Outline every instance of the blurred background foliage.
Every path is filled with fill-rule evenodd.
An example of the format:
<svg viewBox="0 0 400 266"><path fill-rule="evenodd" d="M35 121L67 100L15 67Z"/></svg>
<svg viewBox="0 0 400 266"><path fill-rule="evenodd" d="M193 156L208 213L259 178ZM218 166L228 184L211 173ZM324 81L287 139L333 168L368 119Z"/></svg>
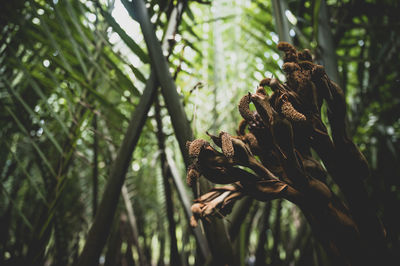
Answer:
<svg viewBox="0 0 400 266"><path fill-rule="evenodd" d="M16 0L2 1L0 13L1 36L0 49L0 176L1 182L0 205L0 265L71 265L77 261L96 213L102 211L98 207L111 166L126 131L131 113L135 110L150 74L149 55L138 23L131 18L120 1ZM222 130L234 133L240 119L236 107L241 96L254 89L261 78L274 76L283 81L281 70L282 61L276 47L277 41L286 39L298 47L311 49L317 62L332 66L330 76L340 83L346 94L350 133L370 163L373 174L365 183L387 232L388 246L393 255L399 256L400 234L399 223L400 187L400 39L399 2L371 0L230 1L226 0L202 1L186 1L178 30L171 36L165 36L173 46L168 58L169 66L195 137L204 137L207 130L212 133ZM185 168L163 98L158 96L160 111L151 109L126 174L124 200L120 200L110 236L99 260L100 265L140 265L139 257L142 251L148 265L201 265L195 240L190 230L178 192L172 185L164 182L160 162L160 148L157 137L157 115L161 118L166 150L172 155L182 176ZM251 203L239 227L238 237L232 243L238 265L330 265L322 249L312 237L310 229L298 209L288 202L276 201L270 203ZM157 36L161 41L173 10L181 1L150 0L146 5ZM173 246L177 247L180 263L170 254ZM127 218L131 213L137 220L133 227ZM137 243L131 236L133 230L137 230ZM231 222L229 215L223 222L229 227ZM175 228L168 232L172 222ZM169 201L173 209L166 207Z"/></svg>

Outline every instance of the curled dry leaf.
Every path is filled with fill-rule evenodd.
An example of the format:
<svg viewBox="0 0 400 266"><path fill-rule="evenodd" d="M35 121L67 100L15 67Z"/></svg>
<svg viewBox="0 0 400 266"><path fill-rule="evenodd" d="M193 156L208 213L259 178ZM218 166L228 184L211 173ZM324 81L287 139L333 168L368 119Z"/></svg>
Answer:
<svg viewBox="0 0 400 266"><path fill-rule="evenodd" d="M248 184L243 188L245 192L258 200L263 201L267 201L273 199L278 198L282 196L281 194L288 188L288 184L282 181L278 180L274 179L276 180L265 180L259 181L255 183Z"/></svg>
<svg viewBox="0 0 400 266"><path fill-rule="evenodd" d="M269 127L273 120L273 118L276 112L274 111L269 102L269 99L267 95L259 94L251 94L251 100L256 108L257 112L261 118L264 123L265 126Z"/></svg>
<svg viewBox="0 0 400 266"><path fill-rule="evenodd" d="M237 132L238 135L243 136L247 133L245 133L246 129L246 128L248 125L247 121L244 118L239 124Z"/></svg>
<svg viewBox="0 0 400 266"><path fill-rule="evenodd" d="M190 224L194 227L198 225L198 219L206 219L212 216L220 216L225 215L231 211L231 207L234 202L242 197L241 186L237 185L230 185L212 189L211 191L203 195L195 201L191 208L193 215L191 218Z"/></svg>
<svg viewBox="0 0 400 266"><path fill-rule="evenodd" d="M197 219L192 215L190 219L190 226L193 227L193 228L198 226L198 221L197 220L199 219Z"/></svg>
<svg viewBox="0 0 400 266"><path fill-rule="evenodd" d="M275 92L280 92L282 93L287 91L284 85L280 83L278 79L272 78L274 79L271 79L269 83L269 87Z"/></svg>
<svg viewBox="0 0 400 266"><path fill-rule="evenodd" d="M246 133L244 137L245 140L248 144L252 153L256 155L261 153L261 147L260 147L257 139L253 133Z"/></svg>
<svg viewBox="0 0 400 266"><path fill-rule="evenodd" d="M218 136L217 136L210 134L207 130L206 134L211 138L215 145L218 145L216 146L221 147L222 145L221 138Z"/></svg>

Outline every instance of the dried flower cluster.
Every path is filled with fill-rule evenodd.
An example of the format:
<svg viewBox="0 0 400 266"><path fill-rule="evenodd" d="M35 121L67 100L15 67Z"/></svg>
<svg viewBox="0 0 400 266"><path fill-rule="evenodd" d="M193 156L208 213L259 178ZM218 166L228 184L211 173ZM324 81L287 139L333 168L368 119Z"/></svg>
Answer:
<svg viewBox="0 0 400 266"><path fill-rule="evenodd" d="M329 111L341 114L338 121L344 120L345 107L343 94L340 88L328 78L322 66L313 63L310 50L298 51L290 44L283 42L278 44L278 49L284 52L284 59L283 70L286 74L287 82L282 84L276 79L267 78L261 81L255 93L250 93L242 98L239 103L239 112L243 118L236 133L237 137L221 131L218 136L207 133L215 145L213 146L205 140L199 139L187 143L189 154L193 161L187 172L187 182L191 187L201 175L215 184L232 184L216 188L196 199L192 207L193 216L191 224L196 227L198 219L206 219L210 216L222 216L229 213L235 201L245 195L249 195L259 200L265 201L277 198L285 198L297 204L301 207L309 206L308 202L313 202L312 207L324 206L332 201L333 194L324 182L326 174L320 163L311 157L311 149L321 144L329 137L326 128L322 122L320 110L324 99L328 104ZM270 87L273 93L268 96L265 86ZM254 104L256 111L251 111L249 104ZM339 206L342 211L346 213L345 206Z"/></svg>
<svg viewBox="0 0 400 266"><path fill-rule="evenodd" d="M238 105L240 114L243 118L234 136L226 132L220 132L217 136L207 133L215 145L211 145L208 141L199 139L187 143L192 162L188 169L187 178L188 184L192 185L202 176L214 183L225 185L215 188L196 199L192 207L191 226L197 226L199 218L206 221L212 216L222 217L230 212L235 202L243 196L248 196L261 201L267 201L277 198L284 198L294 203L300 208L311 227L315 236L330 254L334 265L366 265L370 263L370 259L378 263L385 250L385 231L374 211L369 208L370 202L362 180L370 175L368 164L365 158L347 134L345 128L346 105L344 95L340 87L329 79L323 67L313 63L310 50L298 51L291 45L283 42L278 44L278 49L284 52L284 63L282 68L286 76L286 82L282 83L273 78L263 79L254 93L249 93L243 96ZM339 188L349 207L330 190L326 183L328 173ZM321 119L321 108L324 102L327 106L327 113L330 130L330 134ZM325 166L312 157L312 150L316 153Z"/></svg>

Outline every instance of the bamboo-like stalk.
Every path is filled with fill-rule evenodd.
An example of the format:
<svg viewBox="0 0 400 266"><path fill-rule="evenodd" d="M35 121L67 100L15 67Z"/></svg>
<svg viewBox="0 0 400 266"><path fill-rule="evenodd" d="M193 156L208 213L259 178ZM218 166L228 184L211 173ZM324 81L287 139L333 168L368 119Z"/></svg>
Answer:
<svg viewBox="0 0 400 266"><path fill-rule="evenodd" d="M95 216L97 211L98 197L98 144L98 135L95 133L93 136L93 179L92 192L93 196L92 203L92 211L93 219ZM97 132L97 116L98 115L94 114L93 121L92 123L94 131Z"/></svg>
<svg viewBox="0 0 400 266"><path fill-rule="evenodd" d="M190 219L192 215L189 197L186 191L182 181L182 177L180 176L179 171L171 155L171 151L167 149L166 152L168 164L169 165L174 184L181 202L183 206L185 213L185 218L190 225ZM190 227L195 237L203 260L207 259L208 254L210 254L209 247L207 241L201 231L199 227L194 228Z"/></svg>
<svg viewBox="0 0 400 266"><path fill-rule="evenodd" d="M186 147L186 142L193 139L193 134L188 121L174 83L168 68L167 62L162 52L161 46L156 36L148 15L144 2L141 0L132 1L132 7L140 24L151 59L151 63L156 73L158 80L160 83L168 111L170 115L175 134L178 140L179 146L186 164L189 165L189 159ZM216 263L233 263L232 258L232 246L226 232L224 224L219 220L214 220L213 222L205 226L206 233L213 257ZM209 185L203 181L202 189L206 189Z"/></svg>
<svg viewBox="0 0 400 266"><path fill-rule="evenodd" d="M265 205L263 215L261 221L261 227L258 240L255 257L255 265L257 266L261 266L266 264L267 253L266 246L268 234L267 236L267 230L269 227L269 222L271 207L271 202L267 202Z"/></svg>
<svg viewBox="0 0 400 266"><path fill-rule="evenodd" d="M90 230L83 250L77 264L79 266L92 265L96 264L107 238L116 209L121 190L129 164L131 160L133 151L135 148L152 102L153 102L156 90L155 80L152 74L146 85L146 87L138 105L132 115L128 128L121 146L118 151L117 156L112 166L109 178L102 198L99 207L102 211L97 213L96 217Z"/></svg>
<svg viewBox="0 0 400 266"><path fill-rule="evenodd" d="M170 168L166 157L165 146L165 136L163 132L163 125L161 115L161 109L160 104L157 99L155 102L155 118L157 125L157 130L156 134L160 156L161 171L162 173L165 198L167 214L169 234L170 246L170 263L178 266L181 265L181 260L178 249L177 245L176 230L176 223L174 217L174 211L172 197L171 181L171 177Z"/></svg>
<svg viewBox="0 0 400 266"><path fill-rule="evenodd" d="M126 185L124 184L122 187L122 195L127 214L128 221L130 229L130 233L132 234L133 244L134 244L138 254L139 263L144 266L148 265L147 259L145 255L142 247L139 242L139 232L134 211Z"/></svg>
<svg viewBox="0 0 400 266"><path fill-rule="evenodd" d="M101 201L99 207L103 211L98 213L90 230L84 248L76 266L84 266L96 264L104 245L108 235L116 208L121 189L123 185L128 167L130 161L146 119L148 112L156 94L157 80L154 70L146 84L145 89L135 110L132 115L129 125L121 146L118 151L117 156L112 166L109 178ZM177 20L171 17L170 21L174 26ZM164 38L164 42L167 42L167 38Z"/></svg>
<svg viewBox="0 0 400 266"><path fill-rule="evenodd" d="M337 59L333 36L329 21L330 18L325 0L320 0L320 6L318 14L318 17L314 19L318 20L318 37L317 35L318 44L321 50L321 57L323 64L330 79L339 84L340 80L339 81L339 76Z"/></svg>
<svg viewBox="0 0 400 266"><path fill-rule="evenodd" d="M284 0L273 0L271 1L273 8L273 12L275 20L275 24L279 39L281 41L291 42L291 38L289 34L289 26L288 21L285 14L286 5L286 1Z"/></svg>

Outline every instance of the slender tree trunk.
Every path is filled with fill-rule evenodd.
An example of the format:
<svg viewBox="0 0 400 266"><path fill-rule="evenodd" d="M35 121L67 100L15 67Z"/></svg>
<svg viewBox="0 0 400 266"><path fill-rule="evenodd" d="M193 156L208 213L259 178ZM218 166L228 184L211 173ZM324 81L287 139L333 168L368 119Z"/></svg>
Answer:
<svg viewBox="0 0 400 266"><path fill-rule="evenodd" d="M339 76L337 59L335 46L333 37L329 21L330 18L325 0L320 0L320 7L318 21L318 43L320 50L322 62L330 79L339 84L340 81Z"/></svg>
<svg viewBox="0 0 400 266"><path fill-rule="evenodd" d="M281 225L282 205L282 201L280 198L276 203L276 213L274 226L273 231L273 237L274 243L273 248L271 252L272 260L271 264L275 266L277 266L281 264L279 249L279 245L281 241Z"/></svg>
<svg viewBox="0 0 400 266"><path fill-rule="evenodd" d="M294 253L296 248L303 246L301 243L302 243L307 236L307 234L310 234L307 223L304 219L301 219L299 228L296 230L296 234L295 238L291 241L289 242L286 254L285 262L284 265L289 265L294 259Z"/></svg>
<svg viewBox="0 0 400 266"><path fill-rule="evenodd" d="M93 128L94 132L93 139L93 183L92 192L93 196L92 205L93 219L95 216L97 211L98 193L98 146L97 123L97 116L98 115L94 114L93 121Z"/></svg>
<svg viewBox="0 0 400 266"><path fill-rule="evenodd" d="M256 257L255 266L261 266L266 264L267 253L267 249L266 245L267 241L267 230L269 227L269 222L271 206L271 202L267 202L265 205L263 216L261 220L261 228L257 246L255 257Z"/></svg>
<svg viewBox="0 0 400 266"><path fill-rule="evenodd" d="M134 245L135 245L138 255L139 263L141 266L145 266L149 264L147 261L147 257L146 257L142 247L139 242L139 231L137 225L136 219L128 191L125 185L123 185L122 190L122 195L127 214L129 228L128 235L129 233L128 238L131 238Z"/></svg>
<svg viewBox="0 0 400 266"><path fill-rule="evenodd" d="M135 261L133 259L132 246L130 242L128 242L126 253L124 254L124 258L126 265L127 266L135 266Z"/></svg>
<svg viewBox="0 0 400 266"><path fill-rule="evenodd" d="M118 265L120 261L121 255L121 247L123 240L122 242L121 233L121 226L122 224L119 218L116 222L117 224L114 230L114 232L112 232L108 242L107 251L105 255L105 261L104 266L111 266ZM99 263L95 264L98 265Z"/></svg>
<svg viewBox="0 0 400 266"><path fill-rule="evenodd" d="M97 213L93 224L89 232L89 234L83 250L77 265L82 266L96 265L99 257L106 241L112 224L112 220L116 210L121 189L124 182L126 173L138 140L156 91L155 79L151 75L140 101L132 115L128 128L123 141L120 147L116 158L112 166L109 178L101 201L99 207L102 211Z"/></svg>
<svg viewBox="0 0 400 266"><path fill-rule="evenodd" d="M174 211L172 198L171 181L171 175L169 166L167 160L165 150L165 137L163 131L163 127L161 115L161 110L160 105L158 99L155 102L155 119L157 123L157 138L160 155L161 173L162 171L164 189L166 204L168 223L169 232L170 240L170 264L177 265L177 266L181 265L181 260L179 254L177 245L176 232L176 225L174 217Z"/></svg>
<svg viewBox="0 0 400 266"><path fill-rule="evenodd" d="M175 85L168 69L168 65L164 56L160 45L158 41L151 23L143 0L136 0L132 2L132 7L141 26L145 41L150 54L152 67L154 68L161 86L166 105L171 118L172 124L186 165L189 165L189 160L188 153L186 149L186 142L193 139L193 134ZM206 236L209 241L210 249L214 258L217 263L232 263L233 253L232 247L226 231L225 226L221 220L212 219L212 223L205 225ZM210 188L210 184L203 179L201 182L201 189L205 191Z"/></svg>
<svg viewBox="0 0 400 266"><path fill-rule="evenodd" d="M276 28L279 38L280 42L281 41L291 42L291 38L289 34L289 23L285 14L286 6L286 0L271 0L272 3L274 15Z"/></svg>
<svg viewBox="0 0 400 266"><path fill-rule="evenodd" d="M168 164L170 169L174 184L179 197L184 209L186 221L194 235L196 239L199 250L200 248L201 260L206 260L209 254L210 254L210 250L206 239L200 228L198 227L193 228L190 224L190 220L192 215L190 204L190 200L182 181L184 179L180 175L177 167L171 155L172 151L168 150L166 152Z"/></svg>
<svg viewBox="0 0 400 266"><path fill-rule="evenodd" d="M242 225L245 221L250 209L253 204L254 200L250 197L245 197L239 202L235 205L231 215L230 218L229 234L232 241L234 241L238 235L239 232Z"/></svg>
<svg viewBox="0 0 400 266"><path fill-rule="evenodd" d="M159 222L159 240L160 244L159 251L159 256L157 264L157 266L165 266L164 260L165 252L165 239L164 228L166 227L164 227L162 222Z"/></svg>

